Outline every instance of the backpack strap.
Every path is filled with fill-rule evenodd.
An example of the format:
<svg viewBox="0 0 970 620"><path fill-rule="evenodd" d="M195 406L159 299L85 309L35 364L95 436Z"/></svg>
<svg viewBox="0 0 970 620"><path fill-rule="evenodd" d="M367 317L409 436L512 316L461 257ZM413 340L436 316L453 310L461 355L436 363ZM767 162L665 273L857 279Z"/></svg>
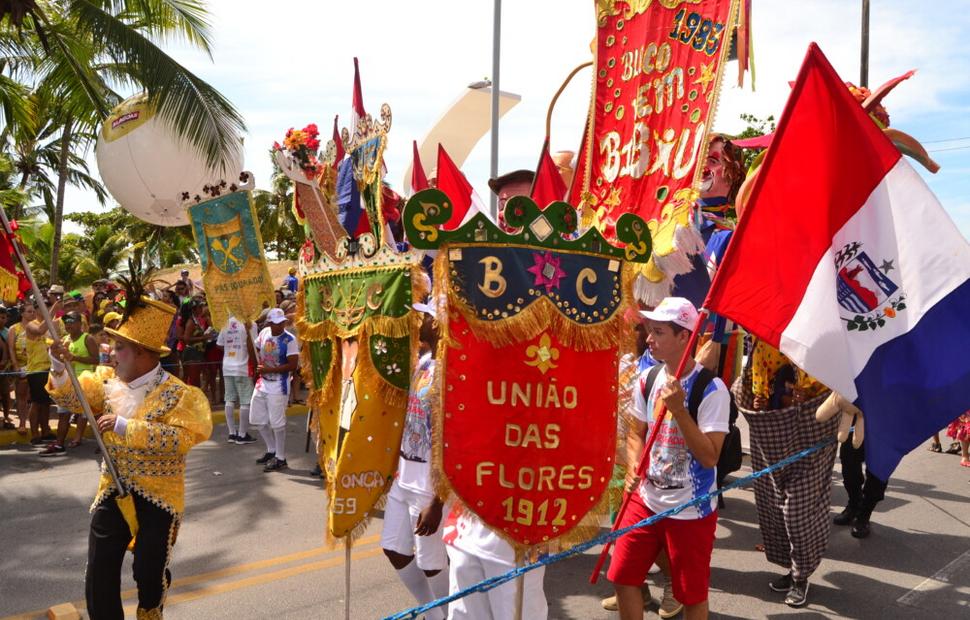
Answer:
<svg viewBox="0 0 970 620"><path fill-rule="evenodd" d="M643 388L643 396L645 402L649 400L650 395L652 392L661 369L663 368L663 363L658 363L648 369Z"/></svg>
<svg viewBox="0 0 970 620"><path fill-rule="evenodd" d="M701 367L690 389L688 397L688 411L696 424L698 420L699 408L703 400L707 388L715 378L715 374L705 367Z"/></svg>

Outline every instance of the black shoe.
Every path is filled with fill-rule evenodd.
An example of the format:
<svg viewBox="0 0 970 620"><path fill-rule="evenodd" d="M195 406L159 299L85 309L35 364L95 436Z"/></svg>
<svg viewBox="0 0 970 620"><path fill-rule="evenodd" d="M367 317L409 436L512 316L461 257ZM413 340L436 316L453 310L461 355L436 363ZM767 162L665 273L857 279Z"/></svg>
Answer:
<svg viewBox="0 0 970 620"><path fill-rule="evenodd" d="M286 459L278 459L274 457L266 463L263 469L264 472L280 471L288 469L288 465Z"/></svg>
<svg viewBox="0 0 970 620"><path fill-rule="evenodd" d="M861 516L855 520L851 531L851 535L856 538L861 539L868 537L870 533L870 522L868 517L864 518Z"/></svg>
<svg viewBox="0 0 970 620"><path fill-rule="evenodd" d="M850 505L845 508L841 513L833 518L833 522L835 525L844 526L851 525L855 519L858 512L856 508Z"/></svg>
<svg viewBox="0 0 970 620"><path fill-rule="evenodd" d="M243 445L255 443L257 440L253 437L247 432L246 434L241 436L237 435L235 441L236 445Z"/></svg>
<svg viewBox="0 0 970 620"><path fill-rule="evenodd" d="M66 456L66 451L65 447L56 443L53 443L49 445L48 444L47 448L39 453L40 457Z"/></svg>
<svg viewBox="0 0 970 620"><path fill-rule="evenodd" d="M789 592L793 583L793 579L791 573L789 573L773 581L768 584L770 589L776 592Z"/></svg>
<svg viewBox="0 0 970 620"><path fill-rule="evenodd" d="M275 459L275 453L266 452L263 456L256 460L256 464L267 464L270 460Z"/></svg>
<svg viewBox="0 0 970 620"><path fill-rule="evenodd" d="M322 478L323 474L322 469L318 463L310 473L311 477L318 477Z"/></svg>
<svg viewBox="0 0 970 620"><path fill-rule="evenodd" d="M229 434L227 438L227 443L232 443L230 444L238 443L238 435L234 434Z"/></svg>
<svg viewBox="0 0 970 620"><path fill-rule="evenodd" d="M785 604L791 607L801 607L807 603L807 596L809 588L809 583L807 579L803 580L793 580L791 587L784 601Z"/></svg>

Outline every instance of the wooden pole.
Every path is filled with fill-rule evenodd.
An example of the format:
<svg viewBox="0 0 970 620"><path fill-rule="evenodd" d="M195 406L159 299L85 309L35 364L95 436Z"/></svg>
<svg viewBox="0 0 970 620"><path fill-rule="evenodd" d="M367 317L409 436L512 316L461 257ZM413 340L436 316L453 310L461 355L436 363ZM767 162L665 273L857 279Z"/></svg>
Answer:
<svg viewBox="0 0 970 620"><path fill-rule="evenodd" d="M116 467L104 443L95 418L88 402L81 388L72 364L66 363L65 368L99 448L103 457L106 468L118 492L118 498L127 497L127 489L117 472ZM60 341L60 336L52 320L38 285L33 277L32 272L19 244L14 235L4 209L0 208L0 217L5 232L9 238L19 263L31 285L33 295L49 333L54 341Z"/></svg>
<svg viewBox="0 0 970 620"><path fill-rule="evenodd" d="M351 620L350 609L351 585L351 541L349 535L345 537L345 620Z"/></svg>
<svg viewBox="0 0 970 620"><path fill-rule="evenodd" d="M860 87L868 87L869 60L870 9L870 0L862 0L861 46L860 73Z"/></svg>

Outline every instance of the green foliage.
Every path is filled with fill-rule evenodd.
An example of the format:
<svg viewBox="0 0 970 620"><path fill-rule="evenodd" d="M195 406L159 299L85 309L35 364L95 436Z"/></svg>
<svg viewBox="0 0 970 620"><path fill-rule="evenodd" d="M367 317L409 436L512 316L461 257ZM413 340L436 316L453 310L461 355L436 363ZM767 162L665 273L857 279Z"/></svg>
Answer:
<svg viewBox="0 0 970 620"><path fill-rule="evenodd" d="M296 220L292 212L293 196L292 182L284 175L270 155L273 166L273 173L271 177L271 190L254 190L253 199L265 251L275 260L296 260L305 237L304 230Z"/></svg>
<svg viewBox="0 0 970 620"><path fill-rule="evenodd" d="M774 132L776 128L775 116L771 115L763 119L748 113L742 113L739 118L747 124L747 127L733 138L738 139L742 139L755 137L764 135ZM748 170L754 160L761 150L745 149L743 153L744 157L744 169Z"/></svg>

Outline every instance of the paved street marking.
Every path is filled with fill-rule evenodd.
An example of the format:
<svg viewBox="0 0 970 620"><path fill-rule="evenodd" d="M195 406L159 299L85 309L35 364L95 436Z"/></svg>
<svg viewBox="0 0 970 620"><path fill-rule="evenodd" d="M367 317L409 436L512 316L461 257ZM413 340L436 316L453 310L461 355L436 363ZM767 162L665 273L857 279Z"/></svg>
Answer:
<svg viewBox="0 0 970 620"><path fill-rule="evenodd" d="M225 592L229 592L243 588L262 585L305 573L332 568L343 565L344 557L335 557L329 559L296 566L268 573L261 574L225 583L208 586L195 590L171 594L167 596L165 604L167 609L173 605ZM377 547L353 552L351 556L352 560L361 560L383 554L383 548ZM125 612L129 614L135 612L138 603L133 603L125 606Z"/></svg>
<svg viewBox="0 0 970 620"><path fill-rule="evenodd" d="M925 596L933 593L951 583L952 577L964 569L970 567L970 550L968 550L898 599L897 603L908 606L917 607Z"/></svg>
<svg viewBox="0 0 970 620"><path fill-rule="evenodd" d="M303 569L291 574L296 574L320 568L329 568L335 560L334 566L343 564L343 549L330 549L323 547L310 549L272 558L250 562L176 579L172 582L166 604L171 605L173 601L184 600L179 597L190 596L187 600L207 595L210 588L224 588L212 592L224 591L225 587L239 582L230 582L221 586L212 586L177 596L172 594L175 590L188 586L213 580L320 556L340 554L333 558L249 578L254 579L269 577L297 569ZM3 617L0 620L35 620L39 617L45 617L48 607L41 609ZM380 540L380 535L372 535L358 540L355 544L356 548L360 549ZM137 598L137 589L131 588L121 592L123 601ZM86 605L85 600L72 602L76 607L83 609ZM287 574L266 580L271 582L291 575ZM132 612L136 606L130 605L125 609ZM370 557L376 553L362 554L362 558ZM196 592L207 592L196 597ZM381 552L379 546L376 551Z"/></svg>

